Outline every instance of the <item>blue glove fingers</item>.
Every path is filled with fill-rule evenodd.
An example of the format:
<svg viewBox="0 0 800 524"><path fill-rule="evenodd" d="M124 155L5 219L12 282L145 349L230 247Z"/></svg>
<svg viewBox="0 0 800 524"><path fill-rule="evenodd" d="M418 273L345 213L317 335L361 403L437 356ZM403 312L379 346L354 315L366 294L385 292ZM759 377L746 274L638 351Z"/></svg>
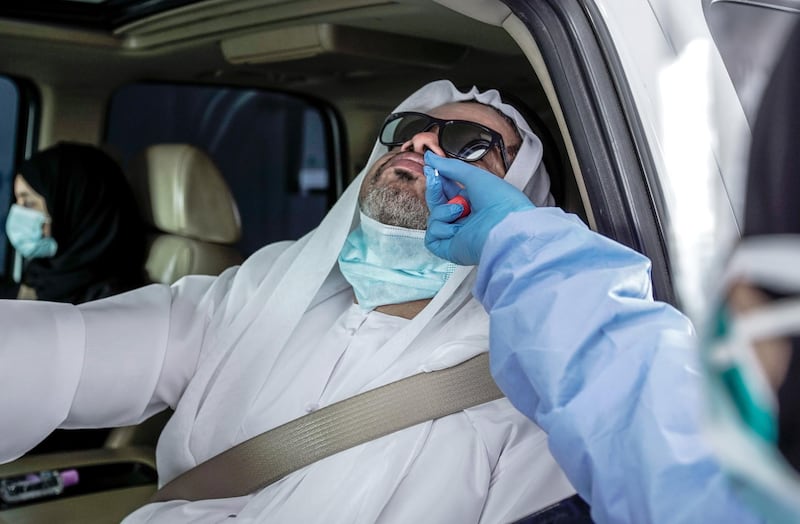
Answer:
<svg viewBox="0 0 800 524"><path fill-rule="evenodd" d="M435 176L434 169L429 166L425 165L423 169L426 179L426 187L425 196L428 207L432 210L437 206L445 204L449 200L444 193L442 182L443 181L442 177Z"/></svg>
<svg viewBox="0 0 800 524"><path fill-rule="evenodd" d="M433 209L436 206L444 204L454 197L462 192L462 189L454 182L442 176L436 176L433 168L426 165L423 169L426 179L426 199L429 209Z"/></svg>
<svg viewBox="0 0 800 524"><path fill-rule="evenodd" d="M444 204L431 208L428 223L439 222L451 223L458 219L463 211L463 206L460 204Z"/></svg>
<svg viewBox="0 0 800 524"><path fill-rule="evenodd" d="M464 191L461 186L444 176L440 176L438 177L434 177L441 181L442 186L444 194L448 201L457 195L464 193Z"/></svg>
<svg viewBox="0 0 800 524"><path fill-rule="evenodd" d="M454 248L452 238L461 226L459 225L438 223L435 227L428 229L425 236L425 244L427 249L437 256L447 260L454 261L454 257L452 252Z"/></svg>
<svg viewBox="0 0 800 524"><path fill-rule="evenodd" d="M429 240L445 240L454 237L462 226L461 224L438 222L430 222L426 232L426 242Z"/></svg>
<svg viewBox="0 0 800 524"><path fill-rule="evenodd" d="M447 260L451 260L448 254L450 250L450 240L440 240L429 238L427 233L425 239L425 245L427 249L440 258Z"/></svg>
<svg viewBox="0 0 800 524"><path fill-rule="evenodd" d="M431 188L429 200L430 214L426 236L426 246L436 255L461 265L474 265L478 263L485 243L491 230L510 213L534 207L526 195L502 179L472 164L455 159L439 157L429 151L425 153L426 173L433 176L435 170L439 171L439 177L430 176ZM462 205L456 204L445 205L441 200L453 197L448 194L447 187L464 185L460 192L465 195L473 210L469 216L459 219ZM446 185L448 180L452 185Z"/></svg>
<svg viewBox="0 0 800 524"><path fill-rule="evenodd" d="M425 161L433 168L439 170L440 178L451 179L464 187L461 191L466 197L475 212L486 207L500 205L510 210L516 210L534 207L526 195L509 183L487 171L472 164L455 159L439 157L429 152L425 152ZM450 200L455 194L448 194L445 190L445 194Z"/></svg>

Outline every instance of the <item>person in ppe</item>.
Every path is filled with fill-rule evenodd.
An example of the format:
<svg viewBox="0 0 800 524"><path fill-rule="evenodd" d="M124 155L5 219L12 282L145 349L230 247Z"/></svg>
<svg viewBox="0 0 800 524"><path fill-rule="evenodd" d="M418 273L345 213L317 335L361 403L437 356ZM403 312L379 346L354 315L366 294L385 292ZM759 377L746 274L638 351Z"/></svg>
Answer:
<svg viewBox="0 0 800 524"><path fill-rule="evenodd" d="M771 523L800 523L800 303L797 298L800 287L800 214L796 202L800 189L800 153L796 144L800 131L800 102L796 96L800 87L800 29L798 25L790 35L764 92L753 130L748 169L743 233L716 285L718 310L710 315L703 339L702 352L709 405L709 436L736 492Z"/></svg>
<svg viewBox="0 0 800 524"><path fill-rule="evenodd" d="M82 305L13 301L0 301L0 362L0 461L14 460L56 427L76 428L135 424L168 407L175 409L159 440L157 450L159 482L164 483L238 443L325 406L414 374L451 367L488 350L488 316L471 294L476 269L435 258L423 245L427 215L422 151L430 149L464 158L521 188L540 206L551 202L547 174L540 169L542 146L515 108L503 103L496 91L458 90L447 80L427 84L400 104L389 118L366 166L317 228L298 241L270 244L219 276L188 276L171 286L155 285ZM387 435L317 461L250 495L223 499L150 503L128 516L125 524L145 522L219 522L231 516L248 522L357 523L459 522L508 523L572 496L575 491L548 450L545 432L516 410L505 398Z"/></svg>
<svg viewBox="0 0 800 524"><path fill-rule="evenodd" d="M15 251L14 282L4 287L1 298L36 299L76 304L105 297L144 285L145 231L137 210L133 194L119 165L99 148L86 144L63 142L34 154L20 166L14 181L15 202L10 208L5 225L7 236Z"/></svg>
<svg viewBox="0 0 800 524"><path fill-rule="evenodd" d="M702 385L695 333L689 320L670 305L652 299L649 260L642 255L587 228L578 218L555 207L537 206L512 185L477 166L430 151L425 154L426 196L430 210L426 244L434 254L458 264L479 266L473 292L490 317L490 359L493 378L512 403L548 434L550 450L576 489L589 504L595 523L741 523L762 522L731 490L701 427ZM470 205L470 214L462 218L463 204L450 202L460 194Z"/></svg>

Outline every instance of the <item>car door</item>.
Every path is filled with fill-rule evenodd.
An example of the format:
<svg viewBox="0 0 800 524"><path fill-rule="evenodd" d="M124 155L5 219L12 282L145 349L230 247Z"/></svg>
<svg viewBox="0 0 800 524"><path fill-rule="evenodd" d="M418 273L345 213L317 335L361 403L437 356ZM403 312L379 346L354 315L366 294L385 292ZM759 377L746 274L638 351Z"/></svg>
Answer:
<svg viewBox="0 0 800 524"><path fill-rule="evenodd" d="M790 1L704 0L677 2L662 0L588 0L540 2L520 0L507 2L536 41L553 82L580 165L597 230L646 254L652 260L655 296L677 305L701 322L709 292L705 283L738 235L738 224L742 214L744 169L750 137L749 126L762 86L787 30L796 19L797 3Z"/></svg>

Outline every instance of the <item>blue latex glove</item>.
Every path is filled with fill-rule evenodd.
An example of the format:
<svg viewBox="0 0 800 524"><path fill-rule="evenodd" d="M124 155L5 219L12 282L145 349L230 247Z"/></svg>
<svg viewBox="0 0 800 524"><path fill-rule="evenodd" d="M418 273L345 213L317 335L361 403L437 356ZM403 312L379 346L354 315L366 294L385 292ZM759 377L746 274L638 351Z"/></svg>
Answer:
<svg viewBox="0 0 800 524"><path fill-rule="evenodd" d="M525 194L493 174L461 160L441 157L428 150L424 156L425 161L424 172L426 176L426 198L430 213L425 240L426 247L436 255L460 265L477 265L485 243L491 230L510 213L535 207ZM462 204L447 204L448 200L460 194L466 198L471 208L471 214L459 219L463 209ZM435 176L434 169L438 170L440 176Z"/></svg>

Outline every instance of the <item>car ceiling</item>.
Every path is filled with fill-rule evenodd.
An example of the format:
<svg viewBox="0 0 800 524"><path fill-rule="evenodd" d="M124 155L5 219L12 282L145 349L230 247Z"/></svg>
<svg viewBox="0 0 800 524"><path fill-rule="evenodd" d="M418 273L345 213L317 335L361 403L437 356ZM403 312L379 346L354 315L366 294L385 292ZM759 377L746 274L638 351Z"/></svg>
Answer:
<svg viewBox="0 0 800 524"><path fill-rule="evenodd" d="M0 5L0 17L49 23L79 28L111 31L122 25L132 22L188 4L198 3L198 0L27 0L18 2L6 2Z"/></svg>
<svg viewBox="0 0 800 524"><path fill-rule="evenodd" d="M518 94L538 88L526 59L505 29L470 19L430 0L208 0L204 1L168 0L109 0L97 4L71 0L27 1L24 7L0 6L0 71L60 86L101 90L142 79L188 82L203 82L284 89L332 100L358 95L365 104L365 93L382 93L381 100L398 99L428 80L447 77L459 83L500 86ZM226 47L242 41L290 43L310 31L334 34L332 47L305 54L293 51L247 58L226 56ZM85 14L83 19L74 14L78 10Z"/></svg>

